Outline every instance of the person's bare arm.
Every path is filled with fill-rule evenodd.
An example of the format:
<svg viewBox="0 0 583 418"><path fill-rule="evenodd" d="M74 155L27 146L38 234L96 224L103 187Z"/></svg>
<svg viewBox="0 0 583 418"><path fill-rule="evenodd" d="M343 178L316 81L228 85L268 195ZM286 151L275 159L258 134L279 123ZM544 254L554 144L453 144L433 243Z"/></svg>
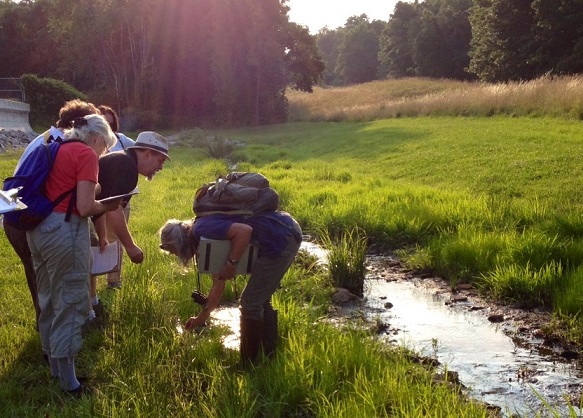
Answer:
<svg viewBox="0 0 583 418"><path fill-rule="evenodd" d="M197 316L189 318L185 325L185 330L192 330L193 328L200 327L204 326L210 315L213 310L217 307L219 303L225 288L225 281L217 278L213 278L213 283L211 289L207 298L207 302Z"/></svg>
<svg viewBox="0 0 583 418"><path fill-rule="evenodd" d="M135 243L127 225L123 211L123 209L120 205L115 211L111 211L106 214L107 222L109 224L121 243L124 247L131 261L135 263L140 263L143 261L144 257L143 251Z"/></svg>
<svg viewBox="0 0 583 418"><path fill-rule="evenodd" d="M227 232L226 238L231 241L231 247L228 258L230 260L239 260L249 245L251 239L253 228L247 224L239 223L233 223L230 227ZM226 262L218 274L218 277L224 280L228 280L235 277L237 265Z"/></svg>
<svg viewBox="0 0 583 418"><path fill-rule="evenodd" d="M121 200L105 204L99 202L95 200L95 191L96 183L89 181L78 181L76 189L76 207L81 217L87 217L97 215L108 211L115 210L120 204Z"/></svg>
<svg viewBox="0 0 583 418"><path fill-rule="evenodd" d="M217 275L213 276L213 284L209 293L206 304L196 317L190 317L185 326L185 328L188 330L198 327L204 326L211 313L219 303L225 288L225 281L234 278L236 271L236 265L226 262ZM232 260L239 260L249 245L251 238L253 229L248 225L240 223L233 223L228 230L226 236L231 242L231 248L228 259Z"/></svg>
<svg viewBox="0 0 583 418"><path fill-rule="evenodd" d="M103 252L108 243L107 237L106 226L106 216L101 216L96 219L93 222L98 239L100 250L100 252Z"/></svg>

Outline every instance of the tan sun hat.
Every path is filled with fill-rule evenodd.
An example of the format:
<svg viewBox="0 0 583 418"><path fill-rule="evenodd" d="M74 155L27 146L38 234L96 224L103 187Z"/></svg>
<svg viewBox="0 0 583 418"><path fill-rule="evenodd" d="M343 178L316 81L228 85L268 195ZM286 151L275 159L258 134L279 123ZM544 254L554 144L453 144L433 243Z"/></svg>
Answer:
<svg viewBox="0 0 583 418"><path fill-rule="evenodd" d="M149 149L163 154L168 160L172 160L168 154L169 148L167 139L161 135L157 133L150 131L144 131L139 134L136 140L134 145L126 148L130 149L132 148Z"/></svg>

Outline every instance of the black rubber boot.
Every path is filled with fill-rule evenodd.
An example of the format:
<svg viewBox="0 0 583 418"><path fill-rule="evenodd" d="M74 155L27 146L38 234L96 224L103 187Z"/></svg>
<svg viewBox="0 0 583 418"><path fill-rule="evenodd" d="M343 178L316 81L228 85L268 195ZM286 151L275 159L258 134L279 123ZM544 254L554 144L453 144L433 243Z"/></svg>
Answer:
<svg viewBox="0 0 583 418"><path fill-rule="evenodd" d="M278 340L278 312L272 308L264 310L264 326L262 340L263 349L264 353L267 358L272 358L275 356Z"/></svg>
<svg viewBox="0 0 583 418"><path fill-rule="evenodd" d="M262 320L244 318L242 315L240 324L241 328L240 347L240 353L241 363L245 366L256 364L259 358L262 345L262 338L264 331L264 321Z"/></svg>

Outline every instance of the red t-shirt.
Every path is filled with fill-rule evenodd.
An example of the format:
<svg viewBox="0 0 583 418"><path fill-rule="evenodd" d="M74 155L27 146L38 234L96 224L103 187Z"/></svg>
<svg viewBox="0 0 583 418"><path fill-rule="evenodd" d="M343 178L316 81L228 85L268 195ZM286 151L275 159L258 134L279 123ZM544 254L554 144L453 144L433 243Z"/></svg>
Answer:
<svg viewBox="0 0 583 418"><path fill-rule="evenodd" d="M94 150L86 144L78 142L62 145L59 149L51 172L47 180L45 187L47 197L51 200L55 200L63 193L76 187L77 183L81 181L89 181L97 183L99 167L98 164L98 157ZM67 212L68 207L71 196L69 194L60 204L55 207L54 211L63 213ZM73 213L79 215L75 205L73 209Z"/></svg>

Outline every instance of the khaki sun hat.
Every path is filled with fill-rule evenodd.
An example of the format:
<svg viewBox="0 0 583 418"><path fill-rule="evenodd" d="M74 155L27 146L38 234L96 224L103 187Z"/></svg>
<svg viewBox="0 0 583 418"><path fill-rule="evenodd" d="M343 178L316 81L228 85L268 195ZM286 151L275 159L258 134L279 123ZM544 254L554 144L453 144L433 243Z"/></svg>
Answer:
<svg viewBox="0 0 583 418"><path fill-rule="evenodd" d="M167 139L161 135L157 133L150 131L144 131L139 134L136 140L134 145L126 148L131 149L131 148L138 149L149 149L163 154L168 160L172 160L168 154L169 147Z"/></svg>

